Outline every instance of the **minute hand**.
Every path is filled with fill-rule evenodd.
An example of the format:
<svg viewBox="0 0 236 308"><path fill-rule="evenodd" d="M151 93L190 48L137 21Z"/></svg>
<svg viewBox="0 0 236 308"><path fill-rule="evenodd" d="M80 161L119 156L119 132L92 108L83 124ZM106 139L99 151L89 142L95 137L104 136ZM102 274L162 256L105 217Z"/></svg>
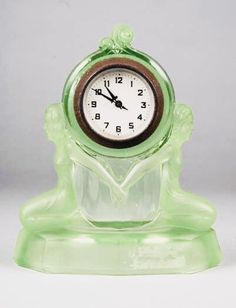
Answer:
<svg viewBox="0 0 236 308"><path fill-rule="evenodd" d="M100 95L107 99L111 102L113 103L114 102L113 99L107 96L101 92L100 91L98 95ZM93 89L91 89L95 91L97 90Z"/></svg>

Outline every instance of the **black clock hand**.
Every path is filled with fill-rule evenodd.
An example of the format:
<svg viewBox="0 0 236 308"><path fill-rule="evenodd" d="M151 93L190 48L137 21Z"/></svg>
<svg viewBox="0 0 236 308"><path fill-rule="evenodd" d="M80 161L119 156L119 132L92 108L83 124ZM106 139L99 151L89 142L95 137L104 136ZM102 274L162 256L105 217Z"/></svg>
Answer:
<svg viewBox="0 0 236 308"><path fill-rule="evenodd" d="M108 100L112 103L114 102L116 107L119 107L117 108L128 110L128 109L123 106L121 101L119 100L115 100L118 98L114 96L116 98L114 99L113 99L107 96L101 92L97 92L99 93L96 95L100 95L102 96ZM92 90L96 92L96 91L97 90L92 88Z"/></svg>
<svg viewBox="0 0 236 308"><path fill-rule="evenodd" d="M99 92L98 95L100 95L107 99L111 102L113 103L115 101L113 99L107 96L101 92ZM93 88L92 90L96 92L95 88L94 90Z"/></svg>
<svg viewBox="0 0 236 308"><path fill-rule="evenodd" d="M117 96L115 96L105 84L105 87L113 99L114 103L115 101L115 106L121 109L129 110L127 108L123 106L121 101L116 99L119 97Z"/></svg>
<svg viewBox="0 0 236 308"><path fill-rule="evenodd" d="M115 102L115 106L118 108L128 110L127 108L123 106L122 102L120 100L116 100Z"/></svg>
<svg viewBox="0 0 236 308"><path fill-rule="evenodd" d="M118 98L118 97L114 95L106 85L105 86L105 87L111 96L114 101Z"/></svg>

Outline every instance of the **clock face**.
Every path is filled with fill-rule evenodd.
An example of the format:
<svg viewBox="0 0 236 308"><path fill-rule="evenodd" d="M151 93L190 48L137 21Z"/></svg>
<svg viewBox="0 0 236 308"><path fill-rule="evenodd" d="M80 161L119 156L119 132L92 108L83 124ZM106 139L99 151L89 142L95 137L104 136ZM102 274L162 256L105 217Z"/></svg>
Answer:
<svg viewBox="0 0 236 308"><path fill-rule="evenodd" d="M158 104L157 95L152 85L144 74L131 67L109 67L101 70L91 76L83 86L82 93L75 101L75 110L80 110L77 119L86 133L92 137L97 142L111 147L115 147L119 148L132 146L141 142L153 132L153 124L160 114L160 109L158 110Z"/></svg>

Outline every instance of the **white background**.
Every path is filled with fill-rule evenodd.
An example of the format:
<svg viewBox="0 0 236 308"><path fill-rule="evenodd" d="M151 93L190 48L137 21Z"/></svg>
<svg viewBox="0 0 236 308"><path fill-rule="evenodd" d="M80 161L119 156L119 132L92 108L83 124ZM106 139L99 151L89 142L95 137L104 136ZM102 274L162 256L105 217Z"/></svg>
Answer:
<svg viewBox="0 0 236 308"><path fill-rule="evenodd" d="M0 0L0 90L1 94L0 149L0 175L1 191L0 214L0 308L75 307L194 307L236 307L236 226L235 222L236 212L235 198L236 186L235 106L236 34L235 1L203 0L182 0L178 1L160 0L130 1L126 0L74 1L64 0L32 1ZM96 49L101 38L110 34L112 26L118 23L128 23L135 31L135 47L148 53L158 60L170 76L175 87L177 101L186 103L193 109L195 120L195 129L191 140L184 146L184 160L182 182L185 188L208 198L215 204L219 214L215 228L219 237L224 256L221 266L195 275L128 277L110 277L47 275L20 268L15 265L12 258L16 237L20 227L18 216L20 206L29 198L52 187L56 181L52 163L54 148L46 139L43 130L43 113L48 104L60 101L64 83L72 68L88 54Z"/></svg>

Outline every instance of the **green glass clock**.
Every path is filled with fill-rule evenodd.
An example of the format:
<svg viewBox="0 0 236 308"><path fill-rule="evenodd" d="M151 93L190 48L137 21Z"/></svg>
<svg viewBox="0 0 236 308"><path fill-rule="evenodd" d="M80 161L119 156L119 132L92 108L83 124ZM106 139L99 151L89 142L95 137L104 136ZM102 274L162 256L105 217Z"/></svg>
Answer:
<svg viewBox="0 0 236 308"><path fill-rule="evenodd" d="M191 135L193 119L191 109L185 105L176 103L173 87L167 74L153 58L140 51L135 50L131 45L134 33L126 26L117 26L110 37L102 40L98 50L90 55L75 67L66 82L61 103L51 105L47 108L45 116L45 130L49 139L56 145L55 167L58 179L57 186L53 189L28 201L21 210L21 220L23 227L18 239L15 255L16 261L19 265L41 271L55 273L102 274L155 274L196 272L217 265L222 257L215 233L211 228L216 218L216 211L207 200L187 192L180 187L179 178L181 167L181 146Z"/></svg>

